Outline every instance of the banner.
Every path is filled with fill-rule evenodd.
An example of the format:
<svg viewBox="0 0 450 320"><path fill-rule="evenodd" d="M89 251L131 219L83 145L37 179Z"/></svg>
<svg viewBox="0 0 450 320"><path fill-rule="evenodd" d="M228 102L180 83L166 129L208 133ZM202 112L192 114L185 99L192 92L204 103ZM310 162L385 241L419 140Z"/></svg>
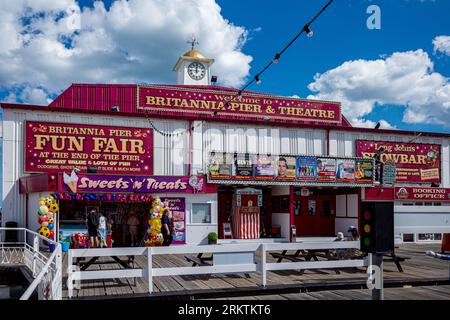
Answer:
<svg viewBox="0 0 450 320"><path fill-rule="evenodd" d="M210 115L217 119L228 119L237 117L242 118L263 120L268 118L275 121L298 123L308 121L341 124L342 120L340 108L340 103L289 98L245 92L239 97L236 92L222 91L215 89L202 89L149 85L147 86L138 86L137 109L144 109L149 113L158 113L165 111L181 114L185 117L198 119L199 114Z"/></svg>
<svg viewBox="0 0 450 320"><path fill-rule="evenodd" d="M69 172L76 166L82 172L87 172L88 167L93 167L97 169L97 173L124 174L152 174L153 164L152 133L151 129L108 126L54 123L25 121L25 172L34 173L44 172L48 173Z"/></svg>
<svg viewBox="0 0 450 320"><path fill-rule="evenodd" d="M186 244L186 236L185 213L185 198L180 198L162 197L161 200L164 203L169 207L172 213L172 219L173 237L172 244Z"/></svg>
<svg viewBox="0 0 450 320"><path fill-rule="evenodd" d="M373 158L380 148L384 149L384 153L380 157L381 162L385 163L388 159L394 161L396 165L396 183L425 183L430 184L434 182L439 184L441 180L440 174L441 170L441 145L437 144L408 143L380 141L356 140L356 151L358 157Z"/></svg>
<svg viewBox="0 0 450 320"><path fill-rule="evenodd" d="M72 173L71 175L65 174L59 180L59 188L60 192L82 193L166 193L170 192L185 193L194 193L201 192L203 187L203 181L193 186L189 177L157 176L129 176L107 175L98 175L80 174Z"/></svg>
<svg viewBox="0 0 450 320"><path fill-rule="evenodd" d="M239 179L245 179L245 180L254 178L253 177L253 164L252 157L248 154L237 154L236 160L236 178Z"/></svg>
<svg viewBox="0 0 450 320"><path fill-rule="evenodd" d="M209 167L209 176L220 179L228 179L236 173L233 173L233 167L235 167L234 162L235 161L232 154L222 153L212 153L210 157Z"/></svg>
<svg viewBox="0 0 450 320"><path fill-rule="evenodd" d="M443 188L421 187L396 187L394 190L394 194L395 200L412 201L420 201L427 202L425 201L444 202L450 202L450 188Z"/></svg>

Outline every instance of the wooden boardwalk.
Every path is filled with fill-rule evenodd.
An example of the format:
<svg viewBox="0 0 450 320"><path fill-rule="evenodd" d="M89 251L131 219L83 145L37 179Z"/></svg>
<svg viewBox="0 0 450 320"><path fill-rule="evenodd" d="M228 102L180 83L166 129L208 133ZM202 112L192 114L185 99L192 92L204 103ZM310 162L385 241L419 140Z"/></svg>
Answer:
<svg viewBox="0 0 450 320"><path fill-rule="evenodd" d="M154 290L155 294L175 295L185 292L192 291L196 292L207 291L211 292L219 290L237 291L260 290L261 277L260 273L251 273L249 278L244 275L213 275L154 277ZM402 280L406 282L413 281L439 279L449 279L449 262L429 257L425 255L426 250L439 251L441 245L431 244L403 244L395 251L398 256L411 258L401 262L404 272L400 273L393 262L384 262L384 273L386 282ZM364 268L352 268L348 269L340 269L341 273L337 275L333 269L307 270L302 275L297 270L275 271L267 273L267 287L274 287L309 285L323 285L337 283L350 283L355 282L364 283L367 278ZM148 289L146 280L141 278L134 279L100 280L82 281L82 290L74 290L74 298L109 298L120 296L146 296ZM170 267L191 266L182 255L163 255L153 257L153 267ZM94 264L88 270L109 269L121 269L119 264ZM145 268L146 257L137 257L135 261L135 268ZM307 297L320 297L322 293L318 292ZM63 297L67 299L67 291L64 285L63 292ZM65 254L63 264L65 269L67 265L67 257ZM269 254L267 258L268 262L276 262ZM350 298L352 290L345 290ZM340 295L331 290L330 295ZM104 262L106 258L98 259ZM398 291L393 290L393 296ZM431 286L426 288L431 291Z"/></svg>

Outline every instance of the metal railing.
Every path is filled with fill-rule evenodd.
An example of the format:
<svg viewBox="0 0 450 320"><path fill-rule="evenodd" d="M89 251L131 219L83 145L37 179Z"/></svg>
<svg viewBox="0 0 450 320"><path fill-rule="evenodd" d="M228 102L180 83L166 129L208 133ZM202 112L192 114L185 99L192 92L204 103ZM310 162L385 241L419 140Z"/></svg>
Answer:
<svg viewBox="0 0 450 320"><path fill-rule="evenodd" d="M356 259L295 261L279 263L267 262L267 254L274 251L295 250L351 250L360 248L359 241L344 241L340 242L316 242L294 243L262 243L240 244L205 245L198 246L190 245L163 247L158 247L87 249L69 249L67 263L68 280L67 285L69 298L74 297L74 289L81 289L81 280L101 280L119 278L132 278L141 277L146 279L148 283L148 290L150 294L154 292L153 277L210 274L261 273L261 286L267 286L267 271L280 270L316 269L359 267L369 266L367 259ZM74 265L74 259L81 258L110 257L119 257L121 256L146 256L146 262L143 268L83 271ZM225 263L217 264L213 261L212 265L169 267L153 267L153 257L158 255L181 254L198 254L200 253L225 254ZM237 255L242 254L253 254L253 259L241 260L233 263Z"/></svg>
<svg viewBox="0 0 450 320"><path fill-rule="evenodd" d="M39 300L62 300L62 249L59 243L44 237L37 233L24 228L0 228L0 265L15 266L25 266L30 272L34 280L19 299L22 300L28 300L35 291L37 290ZM6 231L17 232L17 241L13 242L5 241ZM41 250L44 241L54 246L54 251L50 253Z"/></svg>

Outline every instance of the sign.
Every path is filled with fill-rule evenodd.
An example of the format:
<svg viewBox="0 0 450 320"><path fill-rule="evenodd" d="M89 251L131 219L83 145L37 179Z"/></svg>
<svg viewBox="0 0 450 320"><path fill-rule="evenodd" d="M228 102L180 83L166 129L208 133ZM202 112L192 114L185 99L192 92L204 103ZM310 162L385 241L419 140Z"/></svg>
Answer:
<svg viewBox="0 0 450 320"><path fill-rule="evenodd" d="M381 184L386 185L394 185L396 180L396 166L393 160L387 160L383 165L381 181Z"/></svg>
<svg viewBox="0 0 450 320"><path fill-rule="evenodd" d="M186 236L185 213L185 198L169 197L162 197L161 202L165 203L165 206L170 208L172 215L172 219L173 237L172 244L186 244Z"/></svg>
<svg viewBox="0 0 450 320"><path fill-rule="evenodd" d="M99 175L77 174L72 173L70 176L66 175L69 179L59 179L59 188L60 192L84 193L165 193L169 192L188 193L197 193L198 191L189 184L189 177L157 176L130 176L108 175Z"/></svg>
<svg viewBox="0 0 450 320"><path fill-rule="evenodd" d="M395 200L410 201L421 201L425 202L429 201L438 202L450 202L450 188L444 188L422 187L395 187L394 194Z"/></svg>
<svg viewBox="0 0 450 320"><path fill-rule="evenodd" d="M79 168L81 172L87 172L88 167L97 167L97 173L122 174L152 174L153 153L152 144L152 130L144 128L137 128L75 124L51 123L43 122L25 121L25 172L35 173L42 172L52 173L69 172L75 167Z"/></svg>
<svg viewBox="0 0 450 320"><path fill-rule="evenodd" d="M232 154L222 153L217 153L213 152L211 155L209 165L209 174L211 177L225 179L229 179L233 175L234 175L233 171L234 161Z"/></svg>
<svg viewBox="0 0 450 320"><path fill-rule="evenodd" d="M222 91L215 89L203 89L150 85L148 86L138 86L137 109L146 110L145 112L158 114L162 111L171 112L182 115L187 118L193 118L197 120L199 115L214 115L214 119L228 119L232 118L260 120L268 119L276 121L296 123L307 122L319 122L341 124L342 120L340 109L340 103L332 102L305 100L245 92L239 97L235 91Z"/></svg>
<svg viewBox="0 0 450 320"><path fill-rule="evenodd" d="M228 237L233 238L233 235L231 227L231 223L227 222L228 223L222 223L223 233L224 238Z"/></svg>
<svg viewBox="0 0 450 320"><path fill-rule="evenodd" d="M380 141L356 140L356 151L358 157L373 158L380 148L384 148L384 152L380 157L380 161L383 163L391 159L396 165L396 183L425 183L430 184L434 182L440 184L441 156L441 145L437 144L408 143Z"/></svg>

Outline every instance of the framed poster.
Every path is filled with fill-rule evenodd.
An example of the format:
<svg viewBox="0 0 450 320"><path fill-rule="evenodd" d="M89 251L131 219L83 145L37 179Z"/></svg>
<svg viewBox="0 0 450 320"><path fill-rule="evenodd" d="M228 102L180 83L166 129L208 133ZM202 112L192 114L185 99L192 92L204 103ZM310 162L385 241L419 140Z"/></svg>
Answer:
<svg viewBox="0 0 450 320"><path fill-rule="evenodd" d="M275 175L275 159L273 156L267 155L257 155L253 157L254 169L254 175L256 180L267 180L274 179Z"/></svg>
<svg viewBox="0 0 450 320"><path fill-rule="evenodd" d="M225 153L220 152L220 153L213 152L211 155L208 168L209 175L211 178L222 179L230 179L233 175L233 155Z"/></svg>
<svg viewBox="0 0 450 320"><path fill-rule="evenodd" d="M356 162L355 173L355 181L358 183L369 183L373 181L374 169L374 167L373 160L365 159L356 159L355 164Z"/></svg>
<svg viewBox="0 0 450 320"><path fill-rule="evenodd" d="M296 158L291 156L279 156L276 161L276 179L279 180L295 180L296 176Z"/></svg>
<svg viewBox="0 0 450 320"><path fill-rule="evenodd" d="M298 157L297 160L297 176L298 180L309 181L313 181L317 179L317 173L316 158L314 157Z"/></svg>
<svg viewBox="0 0 450 320"><path fill-rule="evenodd" d="M355 160L351 159L337 159L336 162L336 181L339 182L354 182L355 180Z"/></svg>
<svg viewBox="0 0 450 320"><path fill-rule="evenodd" d="M253 179L253 160L251 155L249 154L237 154L236 159L236 179L249 180Z"/></svg>
<svg viewBox="0 0 450 320"><path fill-rule="evenodd" d="M317 170L317 175L318 181L323 181L321 182L327 181L332 182L336 180L336 159L334 158L317 158L316 162Z"/></svg>

